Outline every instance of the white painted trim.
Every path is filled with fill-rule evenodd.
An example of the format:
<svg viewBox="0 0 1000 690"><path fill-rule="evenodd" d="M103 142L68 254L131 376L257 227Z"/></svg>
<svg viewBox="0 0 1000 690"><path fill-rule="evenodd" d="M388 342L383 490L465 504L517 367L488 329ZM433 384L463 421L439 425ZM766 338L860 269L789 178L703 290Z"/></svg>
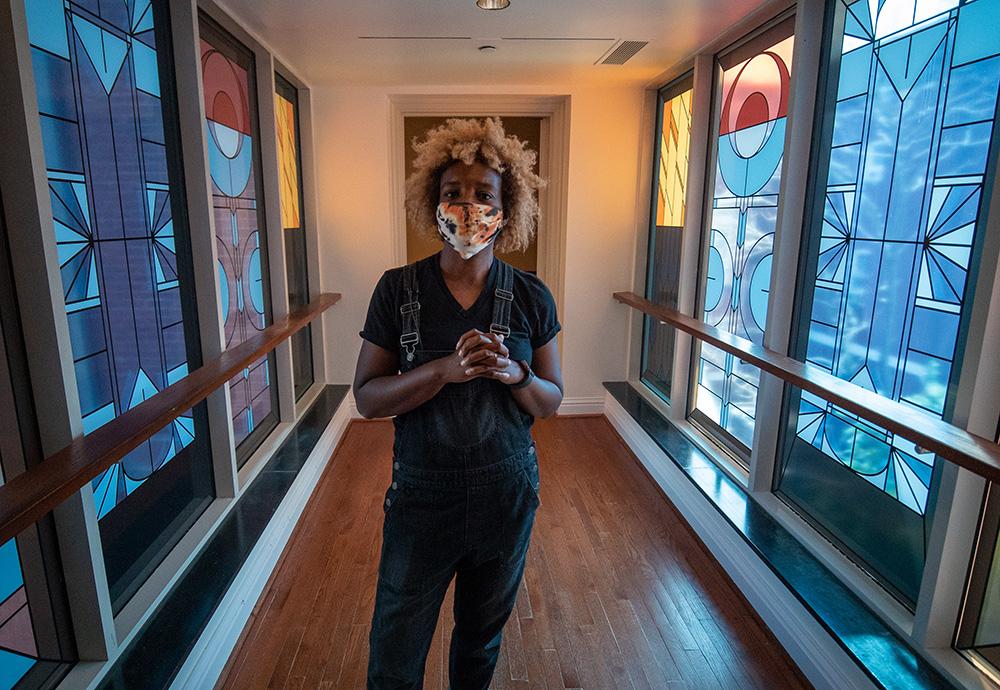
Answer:
<svg viewBox="0 0 1000 690"><path fill-rule="evenodd" d="M564 398L557 410L557 416L594 415L598 415L604 413L604 398L599 396L576 396L572 397Z"/></svg>
<svg viewBox="0 0 1000 690"><path fill-rule="evenodd" d="M341 405L306 461L288 492L262 534L175 678L170 687L179 690L184 689L201 690L215 685L300 518L351 419L348 407Z"/></svg>
<svg viewBox="0 0 1000 690"><path fill-rule="evenodd" d="M517 116L540 117L548 121L545 150L537 152L550 176L546 190L539 197L541 220L537 236L537 274L552 292L559 313L564 313L565 278L571 97L567 95L450 94L446 95L418 94L390 94L388 98L390 213L390 223L392 230L392 255L395 266L406 264L406 231L404 207L405 157L404 118L408 116ZM560 354L563 339L557 335Z"/></svg>
<svg viewBox="0 0 1000 690"><path fill-rule="evenodd" d="M820 690L866 689L876 687L856 663L761 559L725 518L621 406L609 392L605 398L605 414L626 444L723 568L811 683Z"/></svg>

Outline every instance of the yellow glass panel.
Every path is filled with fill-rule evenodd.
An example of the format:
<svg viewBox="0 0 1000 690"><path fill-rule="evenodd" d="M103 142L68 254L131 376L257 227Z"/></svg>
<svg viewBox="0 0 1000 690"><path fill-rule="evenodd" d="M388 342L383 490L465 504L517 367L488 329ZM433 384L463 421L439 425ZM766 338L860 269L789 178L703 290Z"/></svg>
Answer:
<svg viewBox="0 0 1000 690"><path fill-rule="evenodd" d="M688 90L665 102L663 108L663 121L660 142L660 164L658 174L658 196L656 226L682 227L684 223L685 203L685 193L687 180L690 136L692 90Z"/></svg>
<svg viewBox="0 0 1000 690"><path fill-rule="evenodd" d="M276 106L277 134L280 175L280 203L283 228L301 228L300 221L297 144L295 136L295 115L293 103L276 92L275 96Z"/></svg>

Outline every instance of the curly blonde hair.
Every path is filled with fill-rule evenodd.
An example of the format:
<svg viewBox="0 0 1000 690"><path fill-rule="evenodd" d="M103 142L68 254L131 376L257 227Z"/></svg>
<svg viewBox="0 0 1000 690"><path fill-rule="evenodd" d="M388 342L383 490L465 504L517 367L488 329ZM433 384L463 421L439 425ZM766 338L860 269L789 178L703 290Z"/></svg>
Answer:
<svg viewBox="0 0 1000 690"><path fill-rule="evenodd" d="M423 143L414 137L412 145L416 153L412 172L405 182L405 202L407 217L414 228L430 237L438 238L435 211L439 201L441 176L448 167L458 160L470 165L478 161L497 171L501 177L501 193L506 224L496 240L494 249L499 252L518 251L528 248L541 216L535 191L547 183L532 170L538 155L514 135L507 136L499 117L491 117L484 120L452 118L428 132Z"/></svg>

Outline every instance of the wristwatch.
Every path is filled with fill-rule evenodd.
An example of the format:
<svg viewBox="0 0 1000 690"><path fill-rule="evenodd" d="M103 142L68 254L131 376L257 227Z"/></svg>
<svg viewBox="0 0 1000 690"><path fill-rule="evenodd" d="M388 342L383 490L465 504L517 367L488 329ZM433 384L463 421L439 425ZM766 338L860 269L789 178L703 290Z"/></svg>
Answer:
<svg viewBox="0 0 1000 690"><path fill-rule="evenodd" d="M535 375L530 366L526 360L516 360L525 372L525 376L523 380L515 384L510 384L508 388L515 389L524 387L530 384Z"/></svg>

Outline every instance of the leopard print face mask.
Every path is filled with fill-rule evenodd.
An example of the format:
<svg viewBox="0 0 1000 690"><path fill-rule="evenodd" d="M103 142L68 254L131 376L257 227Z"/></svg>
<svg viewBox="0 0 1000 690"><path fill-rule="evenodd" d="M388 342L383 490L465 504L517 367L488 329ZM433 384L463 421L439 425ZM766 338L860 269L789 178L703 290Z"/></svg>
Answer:
<svg viewBox="0 0 1000 690"><path fill-rule="evenodd" d="M439 236L447 243L464 259L469 259L490 244L502 229L504 222L502 209L482 204L442 202L437 206L436 215Z"/></svg>

